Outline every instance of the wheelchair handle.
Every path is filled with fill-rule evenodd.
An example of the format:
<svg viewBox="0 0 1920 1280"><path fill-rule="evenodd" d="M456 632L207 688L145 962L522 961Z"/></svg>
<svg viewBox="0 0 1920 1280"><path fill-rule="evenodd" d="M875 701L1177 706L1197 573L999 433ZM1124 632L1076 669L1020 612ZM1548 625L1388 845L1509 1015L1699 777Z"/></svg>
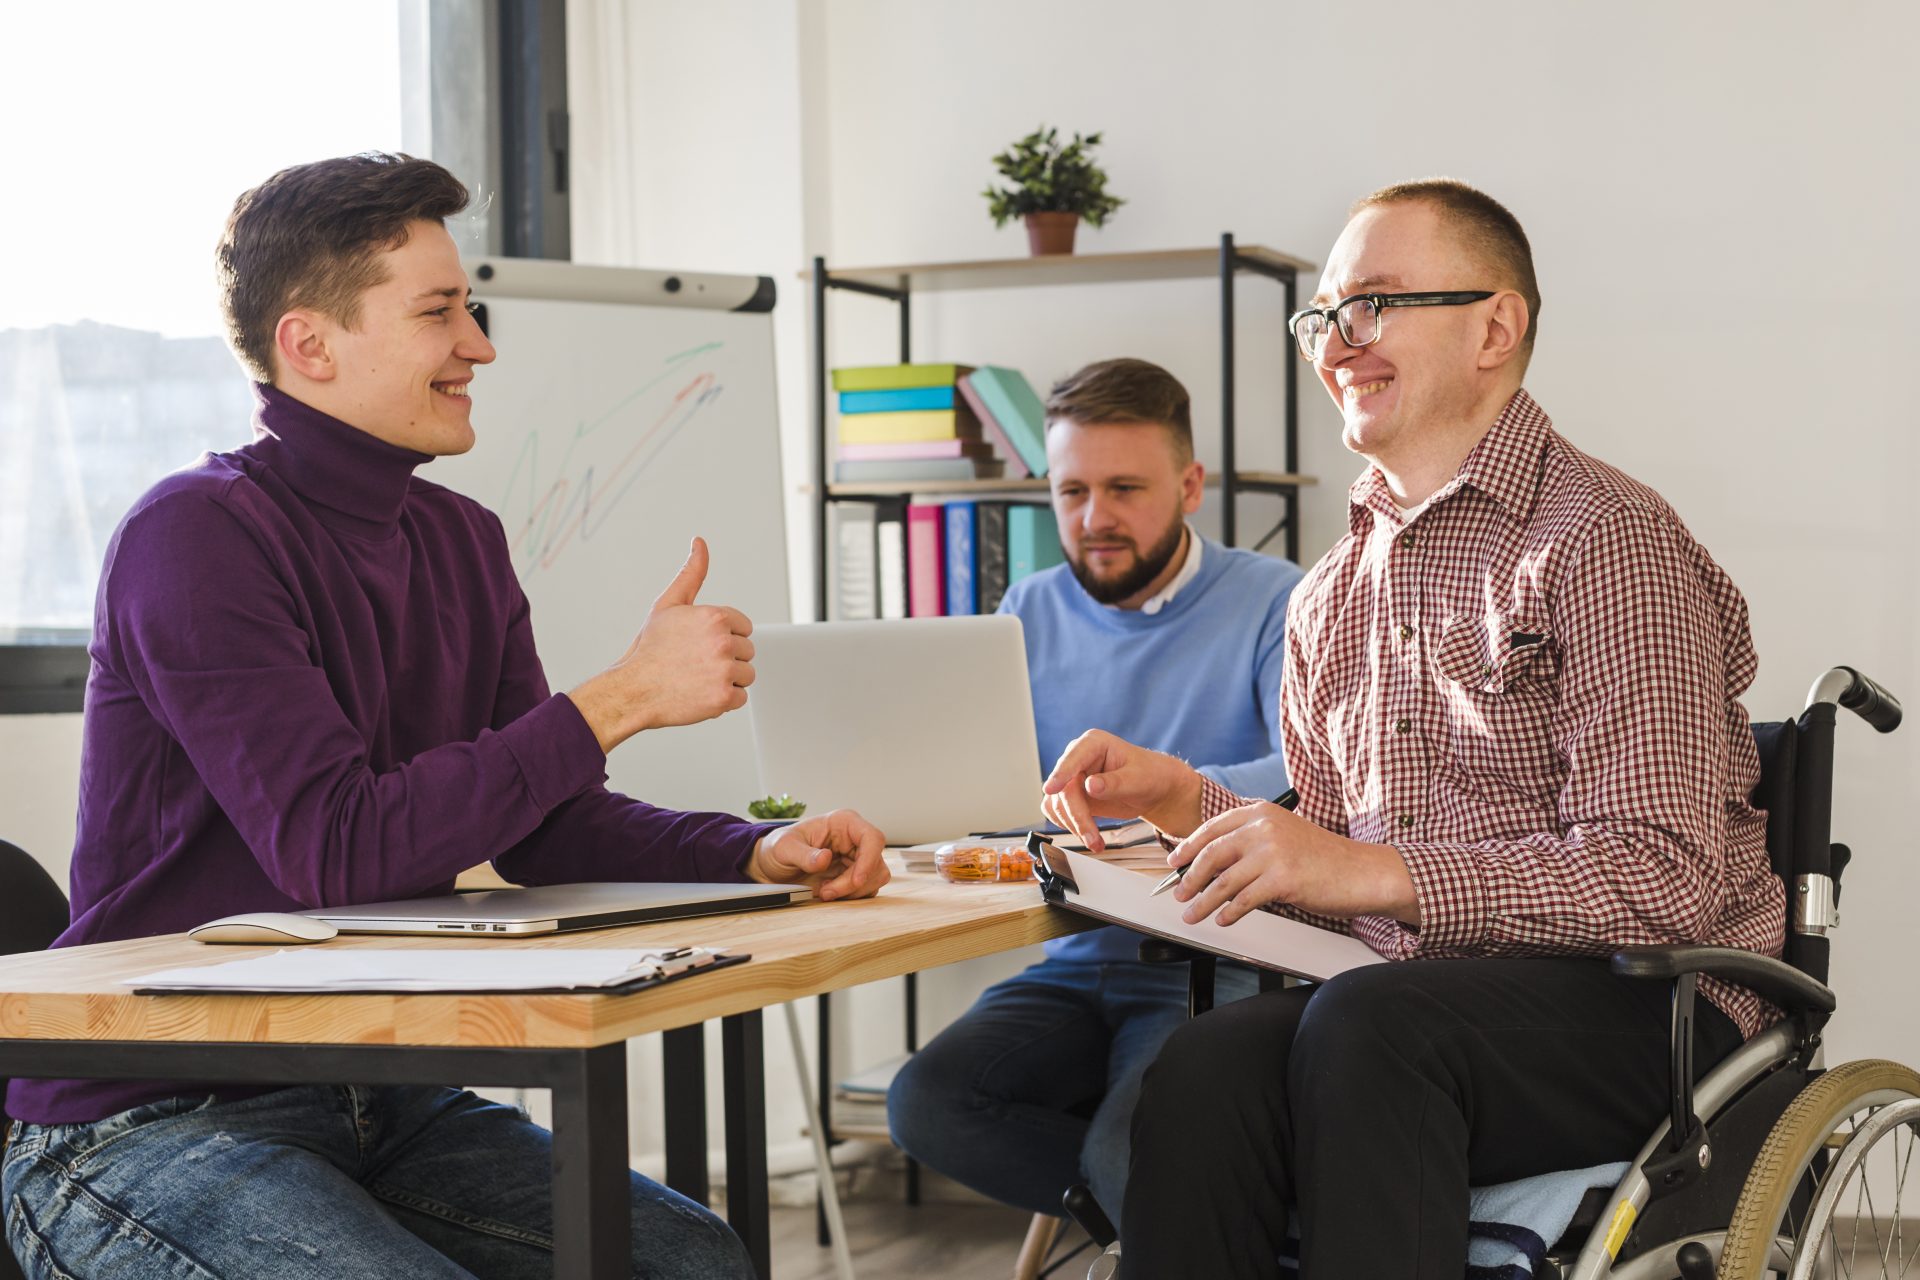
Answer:
<svg viewBox="0 0 1920 1280"><path fill-rule="evenodd" d="M1836 704L1853 711L1880 733L1890 733L1900 725L1903 715L1901 704L1895 695L1870 677L1850 667L1836 666L1825 673L1815 682L1807 698L1807 707L1822 703Z"/></svg>

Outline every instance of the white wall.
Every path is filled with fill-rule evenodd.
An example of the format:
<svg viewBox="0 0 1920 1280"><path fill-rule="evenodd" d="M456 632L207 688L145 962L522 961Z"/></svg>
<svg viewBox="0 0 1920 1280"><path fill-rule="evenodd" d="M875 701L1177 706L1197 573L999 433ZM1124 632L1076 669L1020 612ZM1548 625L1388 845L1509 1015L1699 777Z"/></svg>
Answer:
<svg viewBox="0 0 1920 1280"><path fill-rule="evenodd" d="M64 889L74 837L82 718L77 714L0 716L0 837L33 854Z"/></svg>
<svg viewBox="0 0 1920 1280"><path fill-rule="evenodd" d="M1903 391L1917 333L1913 247L1916 9L1895 0L1818 6L1437 4L1381 0L1364 7L1202 0L1171 6L1151 0L975 0L965 5L828 0L831 244L840 265L1002 256L1023 250L1016 230L995 231L979 197L994 151L1038 122L1105 133L1113 190L1130 200L1087 251L1209 245L1221 231L1321 262L1353 198L1389 181L1444 172L1480 184L1514 209L1533 239L1545 303L1530 385L1569 438L1663 491L1746 592L1763 668L1748 705L1759 716L1796 711L1812 676L1836 661L1858 665L1920 702L1907 489L1914 473L1915 401ZM1920 776L1920 727L1881 741L1850 717L1841 734L1835 833L1856 848L1834 974L1846 1007L1830 1038L1834 1059L1874 1054L1920 1061L1908 913L1920 890L1905 802ZM1215 294L1199 284L924 299L916 308L916 357L1014 362L1039 382L1096 355L1137 354L1168 362L1196 391L1196 424L1213 420L1217 399ZM1324 481L1308 502L1304 555L1317 556L1343 528L1344 488L1359 469L1339 444L1334 408L1311 389L1303 402L1303 468ZM1241 286L1242 420L1256 436L1285 354L1278 291L1251 279ZM835 309L835 359L889 358L889 316L856 299Z"/></svg>
<svg viewBox="0 0 1920 1280"><path fill-rule="evenodd" d="M699 4L574 1L569 6L570 104L574 144L573 247L576 261L770 275L776 281L775 338L784 464L790 477L810 476L807 428L809 294L798 273L815 252L828 252L824 174L810 161L830 145L821 108L822 23L818 6L731 0ZM904 1040L902 989L895 981L837 996L835 1063L853 1069L899 1052ZM794 1089L780 1081L790 1061L783 1015L768 1010L769 1130L774 1165L803 1163L802 1112ZM983 982L1019 966L1017 955L960 967L968 976L930 975L923 980L929 1025L938 1025L966 1006ZM636 1056L635 1152L644 1161L660 1149L657 1045L649 1039ZM812 507L804 494L789 490L786 543L794 552L793 617L811 617L812 600L805 548L811 547ZM807 1000L801 1009L811 1054L815 1006ZM715 1074L708 1085L718 1138L719 1079ZM726 519L724 497L716 494L715 519Z"/></svg>

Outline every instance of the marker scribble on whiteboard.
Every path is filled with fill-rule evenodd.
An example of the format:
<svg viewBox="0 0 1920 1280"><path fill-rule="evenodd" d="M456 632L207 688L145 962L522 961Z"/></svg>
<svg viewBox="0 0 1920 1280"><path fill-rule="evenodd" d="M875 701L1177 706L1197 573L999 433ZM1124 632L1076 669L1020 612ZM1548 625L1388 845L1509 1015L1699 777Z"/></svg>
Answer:
<svg viewBox="0 0 1920 1280"><path fill-rule="evenodd" d="M511 557L522 578L552 566L570 546L590 540L662 456L671 441L722 394L724 387L711 367L711 357L723 344L713 341L667 357L664 370L597 416L565 428L531 429L513 466L499 512L508 535ZM559 454L550 464L543 456L543 440Z"/></svg>

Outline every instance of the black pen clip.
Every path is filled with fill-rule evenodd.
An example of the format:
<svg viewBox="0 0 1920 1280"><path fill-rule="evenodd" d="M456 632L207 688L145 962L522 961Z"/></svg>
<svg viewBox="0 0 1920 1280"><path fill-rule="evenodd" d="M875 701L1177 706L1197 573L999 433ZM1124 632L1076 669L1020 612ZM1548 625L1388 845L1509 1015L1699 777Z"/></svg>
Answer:
<svg viewBox="0 0 1920 1280"><path fill-rule="evenodd" d="M1026 849L1034 860L1036 876L1040 883L1044 899L1051 904L1063 905L1066 892L1079 892L1078 886L1067 871L1068 864L1064 852L1059 849L1042 833L1036 830L1028 833ZM1057 865L1049 856L1059 858Z"/></svg>

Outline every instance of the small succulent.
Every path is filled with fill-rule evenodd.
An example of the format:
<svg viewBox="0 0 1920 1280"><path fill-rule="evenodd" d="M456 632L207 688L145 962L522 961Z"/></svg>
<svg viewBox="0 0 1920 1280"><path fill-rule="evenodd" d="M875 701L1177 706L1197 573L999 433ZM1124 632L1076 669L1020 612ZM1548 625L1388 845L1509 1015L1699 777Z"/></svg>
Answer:
<svg viewBox="0 0 1920 1280"><path fill-rule="evenodd" d="M1016 184L1008 189L989 185L983 192L997 227L1012 219L1036 212L1078 213L1089 225L1098 228L1125 202L1106 193L1107 174L1095 164L1090 151L1101 143L1102 134L1076 135L1063 146L1055 128L1043 126L992 158L1001 176Z"/></svg>
<svg viewBox="0 0 1920 1280"><path fill-rule="evenodd" d="M805 803L797 800L783 792L780 796L769 796L751 801L748 806L749 817L760 820L792 820L803 816L807 807Z"/></svg>

